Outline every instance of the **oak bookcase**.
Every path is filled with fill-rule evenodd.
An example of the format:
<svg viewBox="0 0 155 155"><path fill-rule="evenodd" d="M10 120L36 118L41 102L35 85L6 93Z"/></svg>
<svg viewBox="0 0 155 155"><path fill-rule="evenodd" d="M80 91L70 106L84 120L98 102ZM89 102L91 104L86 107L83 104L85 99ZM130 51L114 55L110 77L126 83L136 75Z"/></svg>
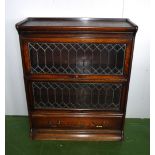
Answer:
<svg viewBox="0 0 155 155"><path fill-rule="evenodd" d="M64 140L122 140L124 136L124 125L130 76L135 36L138 28L135 24L128 19L78 18L28 18L16 24L19 35L23 67L26 94L30 126L30 134L32 139L57 140L55 139Z"/></svg>

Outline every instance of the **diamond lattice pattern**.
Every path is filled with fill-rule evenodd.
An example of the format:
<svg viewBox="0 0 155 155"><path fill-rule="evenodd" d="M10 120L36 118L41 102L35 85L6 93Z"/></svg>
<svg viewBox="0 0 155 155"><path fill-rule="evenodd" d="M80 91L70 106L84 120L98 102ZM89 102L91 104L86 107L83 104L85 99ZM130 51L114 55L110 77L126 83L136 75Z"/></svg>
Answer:
<svg viewBox="0 0 155 155"><path fill-rule="evenodd" d="M31 67L31 73L44 74L97 74L112 75L110 74L123 75L124 60L126 45L127 44L114 44L92 43L47 43L30 42L28 45L30 55Z"/></svg>
<svg viewBox="0 0 155 155"><path fill-rule="evenodd" d="M119 110L120 106L120 100L121 96L122 84L102 83L71 83L51 82L33 82L32 85L34 104L34 108L37 109L85 109L106 110Z"/></svg>

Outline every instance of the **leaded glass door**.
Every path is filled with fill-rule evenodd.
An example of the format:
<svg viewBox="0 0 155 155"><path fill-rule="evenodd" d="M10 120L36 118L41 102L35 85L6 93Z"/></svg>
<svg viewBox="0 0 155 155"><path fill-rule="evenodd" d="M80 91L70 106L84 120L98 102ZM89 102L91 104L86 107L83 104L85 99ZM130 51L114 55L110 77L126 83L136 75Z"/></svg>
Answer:
<svg viewBox="0 0 155 155"><path fill-rule="evenodd" d="M28 45L30 58L31 69L31 73L35 74L41 74L39 73L48 74L85 74L106 75L123 75L124 61L126 46L126 44L110 43L112 44L98 43L54 43L40 42L42 43L34 42L27 43L29 44Z"/></svg>

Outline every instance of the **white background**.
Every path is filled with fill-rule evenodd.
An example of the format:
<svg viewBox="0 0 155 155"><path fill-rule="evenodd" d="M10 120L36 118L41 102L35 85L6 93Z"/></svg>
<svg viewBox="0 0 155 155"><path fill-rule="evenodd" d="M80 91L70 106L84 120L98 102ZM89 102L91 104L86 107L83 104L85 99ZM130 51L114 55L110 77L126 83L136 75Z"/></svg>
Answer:
<svg viewBox="0 0 155 155"><path fill-rule="evenodd" d="M149 118L149 109L150 105L149 94L150 94L149 90L149 76L150 72L149 67L149 23L148 19L149 13L149 0L143 0L140 1L136 0L6 0L6 84L6 115L27 115L26 99L23 80L23 76L21 59L19 43L18 36L17 32L15 28L15 24L21 20L27 17L85 17L118 18L129 18L138 25L139 29L136 38L133 61L133 65L131 74L131 78L127 110L127 117L142 118Z"/></svg>

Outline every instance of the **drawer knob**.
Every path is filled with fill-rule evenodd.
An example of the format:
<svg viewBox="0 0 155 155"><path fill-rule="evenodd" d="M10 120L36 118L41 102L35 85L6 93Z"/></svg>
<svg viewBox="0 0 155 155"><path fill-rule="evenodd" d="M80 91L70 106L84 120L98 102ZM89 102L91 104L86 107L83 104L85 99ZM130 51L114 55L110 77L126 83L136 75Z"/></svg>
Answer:
<svg viewBox="0 0 155 155"><path fill-rule="evenodd" d="M49 127L58 127L61 123L60 119L59 121L58 119L57 123L52 123L50 120L48 123Z"/></svg>
<svg viewBox="0 0 155 155"><path fill-rule="evenodd" d="M103 125L96 125L96 128L103 128Z"/></svg>

